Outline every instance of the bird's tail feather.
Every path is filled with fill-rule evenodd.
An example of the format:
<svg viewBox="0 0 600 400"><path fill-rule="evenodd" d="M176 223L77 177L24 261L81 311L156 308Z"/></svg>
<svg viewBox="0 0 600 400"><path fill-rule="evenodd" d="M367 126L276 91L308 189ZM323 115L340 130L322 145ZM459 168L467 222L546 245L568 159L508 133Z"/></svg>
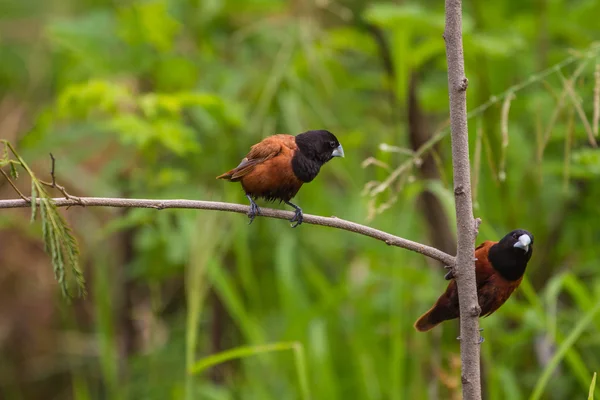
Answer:
<svg viewBox="0 0 600 400"><path fill-rule="evenodd" d="M418 331L422 332L429 331L442 322L446 320L451 319L444 310L439 307L437 303L429 310L425 313L415 322L414 326Z"/></svg>
<svg viewBox="0 0 600 400"><path fill-rule="evenodd" d="M216 177L216 179L224 179L231 180L233 174L233 170L231 170Z"/></svg>

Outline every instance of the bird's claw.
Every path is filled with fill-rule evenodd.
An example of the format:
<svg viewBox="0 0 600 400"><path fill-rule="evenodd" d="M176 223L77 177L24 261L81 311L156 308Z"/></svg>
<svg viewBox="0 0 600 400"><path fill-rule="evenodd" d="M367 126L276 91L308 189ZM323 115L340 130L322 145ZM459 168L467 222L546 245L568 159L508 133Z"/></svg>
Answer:
<svg viewBox="0 0 600 400"><path fill-rule="evenodd" d="M446 280L450 280L454 278L454 274L452 269L451 269L444 275L444 279Z"/></svg>
<svg viewBox="0 0 600 400"><path fill-rule="evenodd" d="M248 225L252 224L253 221L258 214L259 216L261 212L259 207L255 204L257 203L252 202L250 206L250 209L247 215L250 220L248 224Z"/></svg>
<svg viewBox="0 0 600 400"><path fill-rule="evenodd" d="M294 216L290 221L291 222L296 222L296 223L291 225L292 228L294 228L302 224L303 220L303 213L301 209L299 208L298 207L295 211L295 215Z"/></svg>

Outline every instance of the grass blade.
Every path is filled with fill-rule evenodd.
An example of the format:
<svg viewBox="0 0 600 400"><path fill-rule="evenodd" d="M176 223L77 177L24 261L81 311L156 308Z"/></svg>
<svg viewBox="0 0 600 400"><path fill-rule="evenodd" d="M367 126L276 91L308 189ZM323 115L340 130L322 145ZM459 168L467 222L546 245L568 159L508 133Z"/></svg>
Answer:
<svg viewBox="0 0 600 400"><path fill-rule="evenodd" d="M303 345L298 342L280 342L270 344L250 346L242 346L215 354L204 358L198 361L188 369L188 373L193 375L198 374L210 367L230 360L237 359L247 358L255 355L279 351L283 351L292 350L294 356L296 369L298 376L302 399L310 399L310 393L308 379L308 375Z"/></svg>
<svg viewBox="0 0 600 400"><path fill-rule="evenodd" d="M591 311L586 313L584 317L578 322L574 328L561 345L545 368L537 383L529 400L537 400L541 398L543 392L556 368L566 354L574 345L578 338L583 332L592 322L597 313L600 311L600 300Z"/></svg>

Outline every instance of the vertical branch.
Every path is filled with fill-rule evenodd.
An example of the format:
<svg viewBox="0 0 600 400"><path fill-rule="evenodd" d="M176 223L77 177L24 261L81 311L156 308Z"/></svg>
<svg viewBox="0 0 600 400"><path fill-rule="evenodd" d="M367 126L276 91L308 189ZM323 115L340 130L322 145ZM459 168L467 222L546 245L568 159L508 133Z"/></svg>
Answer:
<svg viewBox="0 0 600 400"><path fill-rule="evenodd" d="M457 250L455 274L460 302L460 321L463 400L481 400L479 320L480 308L478 303L473 255L478 225L473 216L471 191L467 115L466 92L469 80L465 77L462 38L462 0L445 0L445 30L444 35L448 68L448 75L454 183L457 224Z"/></svg>

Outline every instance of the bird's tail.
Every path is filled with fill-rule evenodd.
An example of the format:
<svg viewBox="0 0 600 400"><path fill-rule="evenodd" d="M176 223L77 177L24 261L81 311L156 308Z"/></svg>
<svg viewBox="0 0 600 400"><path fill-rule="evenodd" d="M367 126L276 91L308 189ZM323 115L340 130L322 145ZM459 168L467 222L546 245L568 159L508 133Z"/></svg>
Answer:
<svg viewBox="0 0 600 400"><path fill-rule="evenodd" d="M442 309L437 302L430 310L425 313L415 322L414 326L418 331L423 332L428 331L432 329L443 321L454 318Z"/></svg>
<svg viewBox="0 0 600 400"><path fill-rule="evenodd" d="M222 179L231 180L231 179L233 175L234 170L231 170L227 172L216 177L216 179Z"/></svg>

